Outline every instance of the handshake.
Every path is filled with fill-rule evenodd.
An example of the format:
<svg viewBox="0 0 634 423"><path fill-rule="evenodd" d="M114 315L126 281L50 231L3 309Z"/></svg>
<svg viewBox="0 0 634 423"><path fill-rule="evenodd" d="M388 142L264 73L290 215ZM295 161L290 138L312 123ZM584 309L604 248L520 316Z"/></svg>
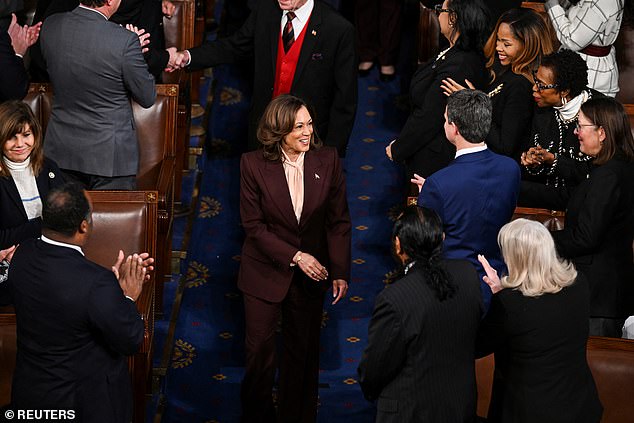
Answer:
<svg viewBox="0 0 634 423"><path fill-rule="evenodd" d="M169 54L169 60L164 72L172 72L176 70L181 69L188 65L191 61L191 57L188 50L178 51L175 47L171 47L166 49Z"/></svg>

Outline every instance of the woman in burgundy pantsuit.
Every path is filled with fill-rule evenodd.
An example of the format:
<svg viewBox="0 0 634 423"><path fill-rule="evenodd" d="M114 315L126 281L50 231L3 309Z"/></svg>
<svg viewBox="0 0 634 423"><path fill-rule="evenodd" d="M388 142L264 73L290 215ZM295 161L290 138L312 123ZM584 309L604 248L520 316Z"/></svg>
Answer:
<svg viewBox="0 0 634 423"><path fill-rule="evenodd" d="M323 147L313 133L312 118L305 103L296 97L282 94L269 104L260 121L257 135L263 149L242 155L241 167L240 212L246 236L242 252L238 286L244 294L246 331L246 371L242 386L243 422L314 422L316 417L319 361L319 337L325 291L332 285L334 305L347 293L350 267L351 229L343 171L335 148ZM280 363L278 406L276 421L271 396L277 362L275 333L280 316L282 321L282 349Z"/></svg>

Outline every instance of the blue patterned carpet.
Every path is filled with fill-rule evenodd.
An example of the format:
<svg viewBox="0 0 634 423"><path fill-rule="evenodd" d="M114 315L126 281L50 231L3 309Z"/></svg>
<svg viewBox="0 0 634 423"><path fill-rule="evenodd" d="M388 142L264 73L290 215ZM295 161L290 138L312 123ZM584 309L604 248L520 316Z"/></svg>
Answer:
<svg viewBox="0 0 634 423"><path fill-rule="evenodd" d="M228 66L214 68L216 84L208 135L210 157L201 161L202 177L197 213L188 250L185 287L176 328L174 349L163 388L167 402L162 422L238 422L240 413L239 387L243 372L243 342L244 330L242 296L235 286L243 234L239 221L239 155L246 136L246 117L249 93L245 91L247 76ZM356 379L356 368L367 339L367 329L376 294L383 288L386 275L395 267L389 252L392 210L400 201L403 183L399 168L385 158L384 149L387 141L395 136L403 123L404 113L395 108L394 99L399 87L398 80L388 84L380 83L376 73L359 80L359 105L356 123L345 162L349 202L353 225L353 263L349 294L346 300L335 306L327 305L324 311L322 337L319 422L369 422L374 420L374 406L364 400Z"/></svg>

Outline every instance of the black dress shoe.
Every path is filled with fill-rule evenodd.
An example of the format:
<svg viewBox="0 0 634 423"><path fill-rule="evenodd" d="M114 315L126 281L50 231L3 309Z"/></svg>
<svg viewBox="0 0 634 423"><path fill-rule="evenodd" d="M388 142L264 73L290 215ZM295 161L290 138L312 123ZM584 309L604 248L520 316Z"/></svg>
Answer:
<svg viewBox="0 0 634 423"><path fill-rule="evenodd" d="M395 73L387 74L381 72L379 78L381 82L390 82L394 80L396 76L396 74Z"/></svg>

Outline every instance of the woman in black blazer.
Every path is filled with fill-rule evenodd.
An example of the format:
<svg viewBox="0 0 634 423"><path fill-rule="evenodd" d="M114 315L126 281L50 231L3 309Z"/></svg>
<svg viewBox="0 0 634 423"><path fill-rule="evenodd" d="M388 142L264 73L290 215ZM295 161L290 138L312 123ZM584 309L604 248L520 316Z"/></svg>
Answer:
<svg viewBox="0 0 634 423"><path fill-rule="evenodd" d="M456 148L447 141L444 131L444 115L446 104L446 98L441 88L441 81L449 77L459 80L468 79L477 86L486 86L487 76L482 48L489 34L489 10L482 0L445 0L443 4L436 7L442 34L449 42L450 47L439 54L437 58L419 67L412 79L410 94L413 108L399 136L386 147L386 155L392 160L405 164L409 179L415 173L426 178L436 171L445 167L453 158Z"/></svg>
<svg viewBox="0 0 634 423"><path fill-rule="evenodd" d="M589 294L587 282L571 263L558 259L552 237L546 228L538 222L518 218L502 228L497 238L508 269L508 275L500 278L484 257L478 257L488 274L484 278L494 293L489 311L481 324L476 344L477 354L482 356L495 352L495 368L488 422L534 423L538 422L563 423L599 423L602 411L594 381L586 359L586 344L588 336Z"/></svg>
<svg viewBox="0 0 634 423"><path fill-rule="evenodd" d="M41 236L41 226L42 199L46 196L50 189L63 184L63 179L57 165L43 156L42 133L40 125L29 107L20 101L10 101L0 104L0 142L2 153L0 164L0 250L20 243L24 239Z"/></svg>
<svg viewBox="0 0 634 423"><path fill-rule="evenodd" d="M622 105L611 98L604 97L589 100L581 108L575 132L578 137L581 151L594 159L594 165L589 178L581 183L571 196L566 213L566 222L564 230L553 233L558 252L561 256L573 261L579 271L585 274L590 284L590 335L621 337L621 329L626 318L634 313L634 270L633 253L634 223L634 142L628 117Z"/></svg>
<svg viewBox="0 0 634 423"><path fill-rule="evenodd" d="M496 153L511 157L517 160L529 137L534 105L532 94L532 72L537 69L542 57L553 52L553 46L550 38L542 36L548 31L544 20L531 9L517 9L509 9L499 18L495 27L484 48L485 55L488 59L486 66L492 77L486 89L492 102L493 110L491 129L486 140L487 146ZM449 78L444 80L442 86L446 95L465 88L462 81ZM472 89L477 88L467 79L466 84Z"/></svg>

